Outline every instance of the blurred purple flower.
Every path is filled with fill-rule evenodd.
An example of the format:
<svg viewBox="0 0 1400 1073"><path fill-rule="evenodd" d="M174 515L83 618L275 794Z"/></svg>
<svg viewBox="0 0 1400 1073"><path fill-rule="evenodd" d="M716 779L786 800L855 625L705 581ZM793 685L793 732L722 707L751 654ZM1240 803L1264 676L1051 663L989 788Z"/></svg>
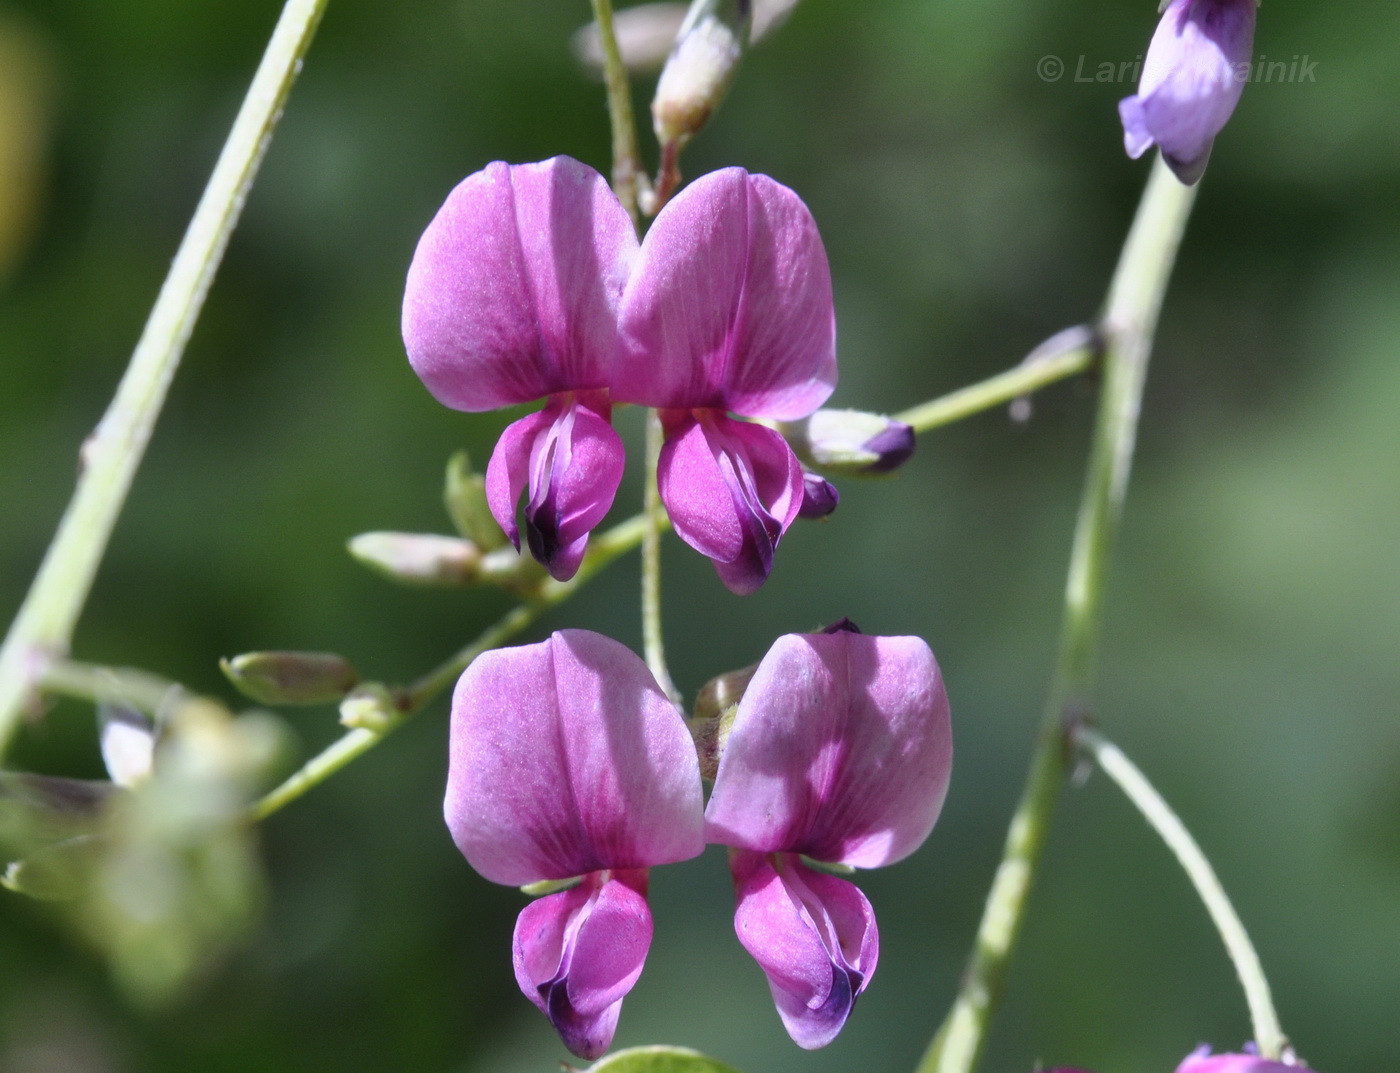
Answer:
<svg viewBox="0 0 1400 1073"><path fill-rule="evenodd" d="M614 399L659 408L666 436L658 473L659 490L678 536L712 559L721 578L732 591L746 595L760 587L771 571L774 549L804 503L802 468L784 438L772 429L728 416L793 420L809 415L832 393L836 378L834 310L828 262L812 216L796 194L768 177L730 168L701 177L665 206L649 230L620 305L620 348L612 386Z"/></svg>
<svg viewBox="0 0 1400 1073"><path fill-rule="evenodd" d="M1307 1067L1296 1064L1291 1065L1261 1057L1257 1054L1222 1054L1211 1056L1209 1047L1204 1045L1184 1060L1178 1067L1176 1073L1298 1073Z"/></svg>
<svg viewBox="0 0 1400 1073"><path fill-rule="evenodd" d="M1193 185L1205 170L1215 135L1224 127L1238 103L1249 73L1258 0L1173 0L1166 9L1149 46L1137 95L1121 100L1119 107L1128 155L1136 160L1154 144L1160 147L1164 159L1183 184Z"/></svg>
<svg viewBox="0 0 1400 1073"><path fill-rule="evenodd" d="M850 882L809 866L802 858L835 865L869 868L892 863L912 853L930 833L946 795L952 754L948 699L936 661L925 642L915 637L868 637L844 628L828 634L783 636L767 653L743 696L719 765L705 820L705 840L729 846L737 903L735 926L738 937L766 974L778 1012L793 1040L808 1050L826 1045L837 1035L876 968L878 937L873 911L863 894Z"/></svg>
<svg viewBox="0 0 1400 1073"><path fill-rule="evenodd" d="M462 675L453 697L449 773L444 812L453 839L472 867L490 881L515 886L582 877L578 884L529 904L519 915L513 943L516 979L525 995L548 1016L568 1048L581 1058L596 1059L610 1046L623 999L640 975L653 930L646 898L647 867L691 858L703 851L701 782L694 746L684 721L637 656L616 641L584 630L557 632L543 643L483 653Z"/></svg>
<svg viewBox="0 0 1400 1073"><path fill-rule="evenodd" d="M578 570L590 532L610 508L623 472L624 447L610 424L609 381L616 341L617 305L638 246L631 221L599 173L571 158L558 157L540 163L510 166L497 161L455 187L422 236L408 274L403 313L403 334L411 365L435 397L447 406L473 413L547 398L545 410L515 422L502 435L487 467L487 496L493 515L519 550L516 503L528 487L524 516L529 548L557 580L566 580Z"/></svg>

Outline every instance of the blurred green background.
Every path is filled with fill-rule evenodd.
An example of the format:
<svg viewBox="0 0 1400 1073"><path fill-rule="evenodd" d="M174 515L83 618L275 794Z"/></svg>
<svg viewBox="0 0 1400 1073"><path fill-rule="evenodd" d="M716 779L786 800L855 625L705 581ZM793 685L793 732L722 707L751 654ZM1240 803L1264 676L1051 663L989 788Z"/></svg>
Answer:
<svg viewBox="0 0 1400 1073"><path fill-rule="evenodd" d="M1257 53L1315 61L1315 81L1251 85L1216 149L1163 317L1104 631L1100 717L1180 810L1218 866L1270 970L1285 1029L1322 1073L1394 1073L1400 968L1400 218L1400 8L1270 4L1261 11ZM462 446L483 460L511 413L470 417L438 407L407 368L397 330L403 277L418 234L455 181L495 159L523 162L565 152L606 169L608 136L602 92L569 52L588 5L532 0L333 1L194 339L75 641L81 659L147 667L234 702L215 660L253 648L338 649L375 677L404 681L437 662L509 606L498 593L400 591L349 561L343 542L363 529L448 529L438 498L444 460ZM1155 25L1154 3L805 0L782 31L751 54L722 113L686 154L688 174L737 163L795 186L821 223L835 276L843 378L833 404L891 411L1009 367L1045 336L1094 313L1148 169L1123 157L1115 104L1132 86L1075 81L1075 71L1137 58ZM752 1073L910 1070L949 1003L1022 777L1055 650L1063 575L1095 397L1088 383L1045 391L1025 426L995 412L927 436L896 481L844 484L838 514L791 531L766 589L743 601L726 593L702 559L672 540L665 561L668 648L682 689L759 657L775 635L849 616L870 633L920 633L935 647L950 685L958 753L950 799L934 836L909 862L863 877L884 938L880 970L842 1037L824 1052L801 1053L783 1035L761 975L731 936L732 897L720 854L653 873L656 937L643 979L625 1005L617 1042L693 1045ZM46 907L0 891L0 1072L364 1070L545 1073L567 1056L510 976L509 933L523 898L472 874L442 829L446 704L441 701L360 762L263 826L270 883L264 915L246 945L168 1010L135 1010ZM0 0L0 621L17 608L71 490L77 450L112 392L279 9L273 0ZM1029 1073L1037 1059L1113 1073L1167 1073L1201 1040L1236 1050L1250 1029L1232 971L1182 876L1121 798L1099 777L1065 796L985 1070ZM90 709L62 704L24 734L13 760L35 771L100 776ZM639 646L635 556L535 628L590 627ZM333 708L289 711L302 756L337 736ZM1058 82L1037 75L1044 56L1065 62ZM633 475L616 516L640 499ZM635 445L636 412L618 418Z"/></svg>

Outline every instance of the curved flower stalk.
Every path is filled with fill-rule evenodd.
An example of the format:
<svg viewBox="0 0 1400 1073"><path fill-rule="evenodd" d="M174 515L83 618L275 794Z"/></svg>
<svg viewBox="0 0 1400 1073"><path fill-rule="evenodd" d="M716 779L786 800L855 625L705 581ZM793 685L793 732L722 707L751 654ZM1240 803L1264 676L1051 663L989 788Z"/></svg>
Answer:
<svg viewBox="0 0 1400 1073"><path fill-rule="evenodd" d="M698 179L661 210L646 237L620 305L618 360L613 379L613 398L658 408L667 438L659 461L658 488L675 530L684 541L713 560L720 577L731 590L744 595L759 588L771 571L774 549L804 503L802 466L782 436L768 427L729 416L797 421L813 412L831 395L836 379L834 308L828 262L812 215L795 193L770 178L730 167Z"/></svg>
<svg viewBox="0 0 1400 1073"><path fill-rule="evenodd" d="M821 635L788 635L779 639L761 662L740 703L720 761L705 818L705 840L729 846L737 903L735 928L741 942L765 972L779 1014L795 1043L812 1050L834 1040L877 966L878 935L871 905L852 883L812 867L803 859L864 869L893 863L912 853L930 833L946 795L952 754L948 701L941 675L930 648L918 637L869 637L845 630Z"/></svg>
<svg viewBox="0 0 1400 1073"><path fill-rule="evenodd" d="M1137 95L1121 100L1119 107L1128 155L1136 160L1154 144L1159 145L1164 159L1183 184L1194 185L1204 172L1215 136L1222 130L1237 105L1249 75L1258 0L1171 0L1149 45Z"/></svg>
<svg viewBox="0 0 1400 1073"><path fill-rule="evenodd" d="M580 1058L597 1059L611 1043L622 1001L640 975L654 927L646 900L647 867L692 858L703 850L700 774L694 748L683 718L663 694L639 657L617 642L589 631L567 630L537 644L487 652L463 673L453 697L449 773L444 812L455 843L475 870L491 881L515 886L580 878L575 885L529 904L519 915L513 942L515 977L525 995L549 1017L567 1047Z"/></svg>
<svg viewBox="0 0 1400 1073"><path fill-rule="evenodd" d="M1256 1054L1222 1054L1211 1056L1209 1046L1202 1046L1180 1064L1176 1073L1294 1073L1308 1068L1298 1063L1289 1064L1264 1058Z"/></svg>
<svg viewBox="0 0 1400 1073"><path fill-rule="evenodd" d="M623 445L611 426L610 373L616 342L616 307L638 246L632 223L601 175L578 161L560 156L544 162L511 166L497 161L455 187L422 236L408 274L403 311L403 334L411 366L435 397L447 406L473 413L545 398L545 409L511 424L501 437L487 467L486 488L491 511L518 551L517 500L528 489L523 513L530 552L560 581L575 575L591 532L611 507L624 467Z"/></svg>

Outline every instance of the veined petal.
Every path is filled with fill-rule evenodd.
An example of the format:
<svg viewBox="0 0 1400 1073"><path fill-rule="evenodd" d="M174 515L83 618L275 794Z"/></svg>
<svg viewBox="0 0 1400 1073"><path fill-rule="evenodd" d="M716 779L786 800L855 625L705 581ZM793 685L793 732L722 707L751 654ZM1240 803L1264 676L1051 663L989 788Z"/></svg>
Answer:
<svg viewBox="0 0 1400 1073"><path fill-rule="evenodd" d="M658 687L641 659L616 641L589 631L567 630L537 644L490 651L477 658L460 678L453 699L445 819L456 843L474 869L491 881L516 886L610 869L639 868L687 859L701 853L701 784L694 746L682 717Z"/></svg>
<svg viewBox="0 0 1400 1073"><path fill-rule="evenodd" d="M794 192L764 175L751 175L739 168L728 168L699 178L661 210L643 242L640 257L623 297L619 325L621 347L613 381L614 399L661 408L684 409L703 407L787 420L806 416L828 398L837 380L834 311L828 262L812 215Z"/></svg>
<svg viewBox="0 0 1400 1073"><path fill-rule="evenodd" d="M878 867L911 854L930 833L946 795L952 754L948 699L937 663L927 645L917 637L874 637L843 631L824 635L787 635L778 639L762 661L742 699L719 765L706 814L706 840L758 852L786 851L858 867Z"/></svg>
<svg viewBox="0 0 1400 1073"><path fill-rule="evenodd" d="M1153 144L1160 146L1164 158L1186 185L1197 182L1204 170L1214 138L1225 125L1237 105L1248 77L1256 15L1256 0L1173 0L1163 15L1148 50L1137 95L1119 103L1127 153L1136 159Z"/></svg>
<svg viewBox="0 0 1400 1073"><path fill-rule="evenodd" d="M658 490L677 534L689 545L712 559L722 580L734 593L749 594L761 586L771 570L775 547L800 510L804 496L802 468L784 438L765 426L733 420L718 413L702 411L700 415L671 413L664 415L668 435L658 463Z"/></svg>
<svg viewBox="0 0 1400 1073"><path fill-rule="evenodd" d="M601 175L579 161L560 156L540 163L510 166L497 161L456 186L422 236L408 274L403 311L403 334L411 365L435 397L446 406L469 411L482 411L528 401L561 391L607 388L615 345L617 304L638 245L632 223Z"/></svg>
<svg viewBox="0 0 1400 1073"><path fill-rule="evenodd" d="M587 1059L599 1058L610 1046L623 1000L640 975L653 933L652 920L645 897L646 873L639 871L614 874L592 874L576 887L543 898L524 908L518 919L512 948L516 979L523 993L549 1017L570 1052Z"/></svg>
<svg viewBox="0 0 1400 1073"><path fill-rule="evenodd" d="M1298 1073L1300 1068L1249 1054L1222 1054L1211 1056L1209 1047L1203 1046L1180 1063L1176 1073Z"/></svg>
<svg viewBox="0 0 1400 1073"><path fill-rule="evenodd" d="M858 996L868 984L878 961L878 937L873 910L858 888L844 880L808 869L792 855L780 854L776 860L761 854L736 850L731 856L737 903L735 926L740 942L765 971L776 1006L790 1036L803 1048L812 1049L827 1045L840 1032Z"/></svg>
<svg viewBox="0 0 1400 1073"><path fill-rule="evenodd" d="M491 512L518 550L520 544L514 509L523 489L528 486L529 493L524 512L530 551L558 581L568 580L575 574L585 552L589 534L611 508L625 465L623 442L610 425L607 400L598 392L599 399L584 401L571 394L556 396L544 411L513 423L502 435L486 470L486 493Z"/></svg>

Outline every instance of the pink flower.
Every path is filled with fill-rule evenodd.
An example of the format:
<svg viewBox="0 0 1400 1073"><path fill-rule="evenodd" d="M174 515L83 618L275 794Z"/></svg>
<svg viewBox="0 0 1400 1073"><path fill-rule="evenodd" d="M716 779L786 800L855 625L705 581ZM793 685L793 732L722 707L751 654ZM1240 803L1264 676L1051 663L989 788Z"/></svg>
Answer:
<svg viewBox="0 0 1400 1073"><path fill-rule="evenodd" d="M610 508L623 472L624 447L610 424L610 375L616 344L617 304L638 247L628 216L598 172L570 158L558 157L540 163L511 166L498 162L468 177L452 192L422 236L408 274L403 311L403 334L411 365L435 397L447 406L473 413L546 398L545 410L511 424L499 441L487 468L487 494L492 513L516 547L520 547L515 505L526 488L525 525L530 550L558 580L576 573L590 533Z"/></svg>
<svg viewBox="0 0 1400 1073"><path fill-rule="evenodd" d="M803 1048L823 1047L836 1036L876 968L879 935L870 903L851 882L812 868L804 860L869 869L898 861L916 850L932 829L946 794L952 755L948 700L939 669L929 647L917 637L869 637L842 629L831 634L783 636L768 651L743 696L719 764L705 819L705 840L729 846L737 903L735 926L738 937L766 974L777 1009L791 1037Z"/></svg>
<svg viewBox="0 0 1400 1073"><path fill-rule="evenodd" d="M727 587L740 594L756 591L771 571L774 549L804 503L802 468L783 437L769 428L729 416L790 420L806 417L831 395L836 379L834 313L829 268L815 222L797 194L768 177L730 168L701 177L665 206L648 233L620 304L620 348L612 384L613 399L659 408L666 434L658 476L659 490L678 536L710 558Z"/></svg>
<svg viewBox="0 0 1400 1073"><path fill-rule="evenodd" d="M581 1058L596 1059L610 1046L623 999L639 977L653 933L646 899L647 867L696 857L703 849L701 783L694 745L684 722L637 656L616 641L585 630L555 632L546 642L484 653L463 674L454 693L445 817L456 844L473 868L490 881L515 886L581 877L577 885L539 899L520 912L513 943L516 979L525 995L548 1016L568 1048Z"/></svg>
<svg viewBox="0 0 1400 1073"><path fill-rule="evenodd" d="M1209 1046L1202 1046L1179 1065L1176 1073L1298 1073L1307 1068L1296 1064L1292 1065L1263 1058L1256 1054L1222 1054L1211 1056Z"/></svg>
<svg viewBox="0 0 1400 1073"><path fill-rule="evenodd" d="M1223 129L1237 105L1247 80L1257 11L1257 0L1170 0L1150 44L1137 94L1120 102L1120 116L1124 127L1126 152L1135 160L1157 143L1165 160L1183 184L1194 185L1204 172L1215 136Z"/></svg>

